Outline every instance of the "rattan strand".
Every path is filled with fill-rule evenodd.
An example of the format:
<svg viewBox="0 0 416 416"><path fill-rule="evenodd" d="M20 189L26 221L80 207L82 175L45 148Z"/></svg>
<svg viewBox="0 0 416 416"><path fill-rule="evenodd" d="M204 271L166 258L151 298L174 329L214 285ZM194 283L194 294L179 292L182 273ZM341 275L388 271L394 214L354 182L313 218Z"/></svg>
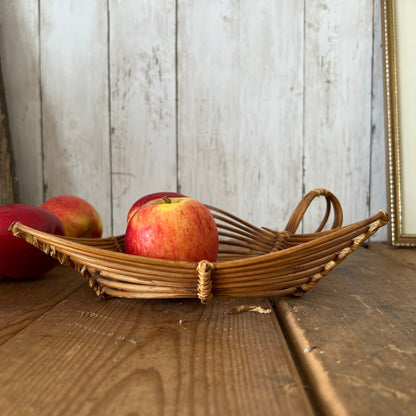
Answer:
<svg viewBox="0 0 416 416"><path fill-rule="evenodd" d="M339 264L389 220L388 215L382 210L370 217L347 226L342 226L343 211L336 197L327 190L319 188L308 193L297 206L283 231L279 232L268 228L259 228L223 210L208 205L217 223L220 240L219 258L216 262L202 261L198 263L155 259L124 254L124 235L100 239L78 239L62 237L44 233L17 222L11 225L10 230L14 235L24 239L65 265L74 269L85 277L96 294L101 297L147 298L198 298L204 304L215 296L240 297L265 297L289 295L301 295L313 288ZM301 234L296 233L304 215L313 200L318 197L324 197L327 203L324 216L315 233ZM328 230L323 230L332 212L334 217L332 227Z"/></svg>

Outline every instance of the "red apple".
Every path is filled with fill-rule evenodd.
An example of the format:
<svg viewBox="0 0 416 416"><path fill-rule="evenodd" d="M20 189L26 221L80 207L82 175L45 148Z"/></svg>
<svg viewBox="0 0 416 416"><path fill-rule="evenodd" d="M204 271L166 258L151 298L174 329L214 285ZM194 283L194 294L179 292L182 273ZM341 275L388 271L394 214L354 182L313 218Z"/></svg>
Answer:
<svg viewBox="0 0 416 416"><path fill-rule="evenodd" d="M90 203L83 199L76 196L68 195L62 195L51 198L41 205L41 207L54 214L60 219L64 227L66 236L79 238L86 237L99 238L102 236L103 226L101 218L97 211Z"/></svg>
<svg viewBox="0 0 416 416"><path fill-rule="evenodd" d="M12 235L8 228L15 221L19 221L26 225L41 231L47 232L53 234L64 235L64 229L60 220L53 214L39 207L25 204L13 204L0 207L0 276L11 278L24 278L35 277L45 273L57 265L57 261L37 248L23 240Z"/></svg>
<svg viewBox="0 0 416 416"><path fill-rule="evenodd" d="M131 218L136 211L148 202L152 200L162 198L166 196L170 198L175 197L184 197L186 196L179 193L171 192L157 192L155 193L149 194L142 197L135 202L131 207L128 213L127 218L127 224L128 224Z"/></svg>
<svg viewBox="0 0 416 416"><path fill-rule="evenodd" d="M165 198L155 199L142 206L133 216L127 226L125 237L125 253L149 257L173 260L179 260L197 262L201 260L216 261L218 250L218 233L215 221L209 210L199 201L189 198Z"/></svg>

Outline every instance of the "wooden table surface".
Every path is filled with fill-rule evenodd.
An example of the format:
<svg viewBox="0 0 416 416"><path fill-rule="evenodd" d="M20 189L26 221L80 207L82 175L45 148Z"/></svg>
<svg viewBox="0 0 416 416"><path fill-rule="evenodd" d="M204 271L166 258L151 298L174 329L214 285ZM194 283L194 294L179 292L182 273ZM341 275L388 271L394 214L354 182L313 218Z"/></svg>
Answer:
<svg viewBox="0 0 416 416"><path fill-rule="evenodd" d="M0 407L2 415L276 415L411 415L416 409L416 252L412 249L395 249L383 244L372 243L369 248L360 248L337 267L313 289L300 298L250 299L217 298L204 306L197 301L99 299L82 276L61 265L42 277L32 281L12 281L0 278ZM235 306L260 306L259 311L236 312Z"/></svg>

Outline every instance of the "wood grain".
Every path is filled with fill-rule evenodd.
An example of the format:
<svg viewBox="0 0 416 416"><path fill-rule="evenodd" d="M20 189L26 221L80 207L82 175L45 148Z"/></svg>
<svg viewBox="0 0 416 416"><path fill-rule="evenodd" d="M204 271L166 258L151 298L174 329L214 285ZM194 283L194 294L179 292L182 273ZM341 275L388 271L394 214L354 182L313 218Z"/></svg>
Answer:
<svg viewBox="0 0 416 416"><path fill-rule="evenodd" d="M17 185L14 161L11 144L10 132L4 88L1 65L1 59L0 62L0 206L17 202Z"/></svg>
<svg viewBox="0 0 416 416"><path fill-rule="evenodd" d="M416 323L415 304L416 282L413 269L408 268L391 259L364 248L360 249L335 270L314 289L299 299L283 298L276 299L276 309L291 341L293 349L314 394L320 404L322 413L326 415L409 415L416 405L416 364L415 331Z"/></svg>
<svg viewBox="0 0 416 416"><path fill-rule="evenodd" d="M281 229L301 196L302 166L302 102L303 80L302 62L303 38L303 2L297 1L272 2L266 1L248 1L241 3L233 1L214 2L208 1L183 1L178 4L178 172L181 191L207 203L227 210L257 224Z"/></svg>
<svg viewBox="0 0 416 416"><path fill-rule="evenodd" d="M79 287L86 283L86 279L79 274L66 267L59 266L37 279L21 280L13 280L0 277L0 345L7 341L32 323L46 312L68 296Z"/></svg>
<svg viewBox="0 0 416 416"><path fill-rule="evenodd" d="M367 216L368 212L371 126L372 32L373 6L372 2L351 1L347 8L344 1L305 1L305 38L304 147L304 176L303 181L306 191L320 186L335 192L345 210L344 224L349 224ZM322 213L320 209L305 218L305 232L310 231L318 223Z"/></svg>
<svg viewBox="0 0 416 416"><path fill-rule="evenodd" d="M64 2L57 0L49 0L40 2L41 79L42 89L43 160L45 180L45 199L58 195L73 194L85 199L95 207L103 219L104 235L112 235L111 219L110 146L108 90L108 35L106 3L99 0L84 2Z"/></svg>
<svg viewBox="0 0 416 416"><path fill-rule="evenodd" d="M105 235L122 233L128 206L142 194L163 190L179 190L202 201L228 210L257 225L281 229L301 196L315 187L324 187L338 195L344 209L346 224L362 219L385 207L384 149L379 5L377 0L367 2L315 1L188 1L102 1L80 2L18 0L0 3L0 49L9 108L10 126L23 202L37 204L54 194L74 193L92 202L104 219ZM318 203L304 222L304 231L311 231L319 221L323 208ZM386 229L372 237L374 241L387 239Z"/></svg>
<svg viewBox="0 0 416 416"><path fill-rule="evenodd" d="M112 173L112 200L115 236L125 232L127 214L132 204L143 195L160 191L176 191L177 183L176 148L176 116L175 27L176 10L174 0L157 1L157 7L152 0L139 2L133 1L111 1L109 10L110 20L111 123Z"/></svg>
<svg viewBox="0 0 416 416"><path fill-rule="evenodd" d="M274 314L263 314L252 312L232 314L233 307L247 303L237 300L217 299L205 306L196 300L182 301L101 300L95 296L90 288L84 285L69 297L0 347L0 385L0 405L6 414L34 413L38 414L83 415L89 414L192 415L215 414L239 415L243 414L260 415L271 412L276 415L297 414L308 415L313 414ZM252 299L250 304L271 308L266 300Z"/></svg>
<svg viewBox="0 0 416 416"><path fill-rule="evenodd" d="M380 254L380 255L388 257L393 260L398 262L405 266L414 270L416 270L416 248L412 247L393 247L391 244L383 242L375 242L370 244L370 249L375 252Z"/></svg>
<svg viewBox="0 0 416 416"><path fill-rule="evenodd" d="M19 180L19 186L21 202L38 205L43 202L42 150L40 86L39 37L38 0L17 0L12 2L6 1L0 2L0 50L10 129L17 176Z"/></svg>
<svg viewBox="0 0 416 416"><path fill-rule="evenodd" d="M371 115L372 119L371 125L370 172L370 181L369 210L370 214L380 209L387 209L388 205L386 195L386 186L387 182L386 169L384 117L383 58L382 40L381 27L382 29L381 17L381 2L377 0L374 1L373 24L372 79L372 103L371 107L372 111ZM388 241L388 227L384 227L371 238L371 241Z"/></svg>

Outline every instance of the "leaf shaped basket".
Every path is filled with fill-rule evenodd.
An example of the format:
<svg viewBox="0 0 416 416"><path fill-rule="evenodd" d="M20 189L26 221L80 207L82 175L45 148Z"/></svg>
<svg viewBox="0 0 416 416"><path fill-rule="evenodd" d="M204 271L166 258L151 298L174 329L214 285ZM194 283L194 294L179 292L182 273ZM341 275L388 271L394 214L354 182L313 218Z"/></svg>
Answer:
<svg viewBox="0 0 416 416"><path fill-rule="evenodd" d="M73 238L57 236L36 230L19 222L14 222L9 229L14 235L23 239L56 259L62 264L73 268L87 278L90 285L99 297L146 298L199 298L204 304L214 296L237 297L270 297L286 295L301 295L313 287L325 276L389 220L387 213L382 210L367 219L342 227L342 209L338 200L331 192L320 188L309 192L300 202L290 218L284 231L279 232L269 229L256 227L223 210L207 205L215 218L220 238L220 246L217 261L213 263L203 260L198 263L141 257L124 253L124 235L99 239ZM326 210L322 222L313 234L296 234L296 230L313 199L322 196L326 199ZM330 216L331 206L334 211L332 229L322 231Z"/></svg>

